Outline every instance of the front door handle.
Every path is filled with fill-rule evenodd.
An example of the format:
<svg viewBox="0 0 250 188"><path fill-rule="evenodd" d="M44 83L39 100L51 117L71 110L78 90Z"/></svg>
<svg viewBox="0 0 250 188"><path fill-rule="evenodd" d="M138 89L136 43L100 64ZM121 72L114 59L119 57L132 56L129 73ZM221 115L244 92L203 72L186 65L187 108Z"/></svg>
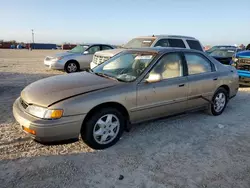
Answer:
<svg viewBox="0 0 250 188"><path fill-rule="evenodd" d="M180 84L179 87L181 87L185 86L185 84Z"/></svg>
<svg viewBox="0 0 250 188"><path fill-rule="evenodd" d="M218 78L214 78L213 80L218 80Z"/></svg>

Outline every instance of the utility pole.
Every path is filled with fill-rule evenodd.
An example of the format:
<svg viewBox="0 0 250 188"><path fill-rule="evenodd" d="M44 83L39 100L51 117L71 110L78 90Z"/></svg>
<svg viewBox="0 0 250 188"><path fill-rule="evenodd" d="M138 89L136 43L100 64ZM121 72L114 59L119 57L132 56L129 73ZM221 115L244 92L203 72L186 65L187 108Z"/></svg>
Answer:
<svg viewBox="0 0 250 188"><path fill-rule="evenodd" d="M32 30L32 41L34 45L34 33L32 28L31 32Z"/></svg>

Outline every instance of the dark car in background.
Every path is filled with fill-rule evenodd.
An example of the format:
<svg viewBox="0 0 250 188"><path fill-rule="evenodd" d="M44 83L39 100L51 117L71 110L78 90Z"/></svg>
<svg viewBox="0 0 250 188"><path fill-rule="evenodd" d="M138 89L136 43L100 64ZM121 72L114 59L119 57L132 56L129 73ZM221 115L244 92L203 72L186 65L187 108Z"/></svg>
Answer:
<svg viewBox="0 0 250 188"><path fill-rule="evenodd" d="M211 56L223 64L229 65L231 61L233 56L239 51L240 51L240 50L234 47L235 48L218 48L209 53L210 57Z"/></svg>
<svg viewBox="0 0 250 188"><path fill-rule="evenodd" d="M230 49L234 48L237 49L237 47L232 45L217 45L215 46L214 46L208 50L206 50L206 53L210 54L211 53L215 50L222 49L230 48Z"/></svg>

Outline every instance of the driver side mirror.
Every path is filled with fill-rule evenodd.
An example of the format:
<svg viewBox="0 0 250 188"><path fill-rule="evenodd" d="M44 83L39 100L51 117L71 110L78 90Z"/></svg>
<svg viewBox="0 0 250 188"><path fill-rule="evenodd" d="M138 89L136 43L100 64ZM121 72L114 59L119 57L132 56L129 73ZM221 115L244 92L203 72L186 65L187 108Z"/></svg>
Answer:
<svg viewBox="0 0 250 188"><path fill-rule="evenodd" d="M83 54L89 54L89 52L88 51L84 51Z"/></svg>
<svg viewBox="0 0 250 188"><path fill-rule="evenodd" d="M159 74L149 74L149 76L146 80L145 78L146 83L152 83L159 82L161 79L161 75Z"/></svg>

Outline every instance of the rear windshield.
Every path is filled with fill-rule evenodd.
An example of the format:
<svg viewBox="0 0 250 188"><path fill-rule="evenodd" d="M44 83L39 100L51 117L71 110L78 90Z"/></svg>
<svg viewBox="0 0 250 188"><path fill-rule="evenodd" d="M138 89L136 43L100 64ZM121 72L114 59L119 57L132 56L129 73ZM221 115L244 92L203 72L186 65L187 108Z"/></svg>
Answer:
<svg viewBox="0 0 250 188"><path fill-rule="evenodd" d="M155 40L154 38L136 38L131 40L125 45L123 46L126 48L137 48L150 47Z"/></svg>

